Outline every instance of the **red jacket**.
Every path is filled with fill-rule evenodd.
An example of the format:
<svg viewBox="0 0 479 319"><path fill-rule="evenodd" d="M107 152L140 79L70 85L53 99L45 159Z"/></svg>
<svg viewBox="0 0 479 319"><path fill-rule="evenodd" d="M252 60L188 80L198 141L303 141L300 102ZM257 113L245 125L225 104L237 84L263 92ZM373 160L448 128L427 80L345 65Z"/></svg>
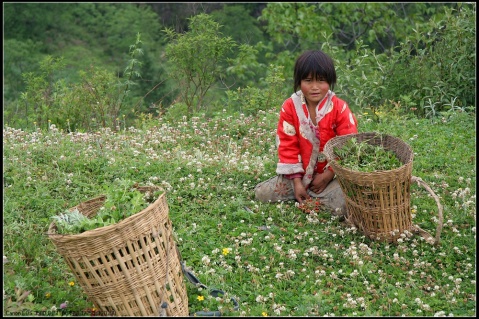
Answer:
<svg viewBox="0 0 479 319"><path fill-rule="evenodd" d="M319 173L323 172L327 163L326 159L322 151L327 141L336 136L357 133L357 120L349 108L346 102L335 96L334 92L330 91L328 93L318 105L316 118L319 129L319 137L310 118L307 106L301 91L295 93L283 103L278 123L276 140L278 148L278 154L279 160L277 166L276 173L281 174L288 175L300 173L303 177L303 185L308 186L312 179L315 172Z"/></svg>

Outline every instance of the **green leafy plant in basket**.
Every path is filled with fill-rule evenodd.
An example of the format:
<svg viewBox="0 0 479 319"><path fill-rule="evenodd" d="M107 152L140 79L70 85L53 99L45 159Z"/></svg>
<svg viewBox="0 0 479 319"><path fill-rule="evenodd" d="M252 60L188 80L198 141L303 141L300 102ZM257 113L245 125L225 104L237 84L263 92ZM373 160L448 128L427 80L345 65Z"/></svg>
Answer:
<svg viewBox="0 0 479 319"><path fill-rule="evenodd" d="M78 234L90 230L106 226L115 224L124 219L129 217L138 212L144 209L154 202L163 191L161 190L150 190L143 192L132 186L132 182L121 180L115 185L106 187L105 195L106 199L103 205L95 216L87 217L81 213L78 209L68 210L56 216L52 217L57 227L58 234Z"/></svg>
<svg viewBox="0 0 479 319"><path fill-rule="evenodd" d="M335 154L339 157L338 164L344 167L355 171L366 172L380 171L396 169L403 165L397 157L395 153L389 150L384 149L382 146L376 146L368 143L367 140L359 142L354 136L340 147L334 147L333 150Z"/></svg>

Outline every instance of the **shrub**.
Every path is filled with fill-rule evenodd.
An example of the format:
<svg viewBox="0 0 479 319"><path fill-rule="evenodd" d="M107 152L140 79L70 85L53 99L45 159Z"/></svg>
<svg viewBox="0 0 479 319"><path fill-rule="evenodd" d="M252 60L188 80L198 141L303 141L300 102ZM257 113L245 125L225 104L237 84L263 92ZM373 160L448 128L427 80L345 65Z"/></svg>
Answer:
<svg viewBox="0 0 479 319"><path fill-rule="evenodd" d="M399 52L392 53L391 58L384 67L387 87L385 88L382 102L389 100L401 102L405 112L408 107L418 108L418 114L422 116L432 116L439 115L441 111L472 110L475 105L475 46L476 42L475 27L475 4L461 6L457 13L452 9L445 8L445 13L443 18L437 21L431 19L427 24L417 26L416 33L409 37L406 42L401 44Z"/></svg>
<svg viewBox="0 0 479 319"><path fill-rule="evenodd" d="M278 109L279 113L279 108L287 97L283 92L283 85L284 79L282 66L276 66L271 64L268 69L268 73L264 81L260 80L259 82L264 85L248 86L245 88L239 88L236 90L229 90L226 92L227 98L227 104L230 110L233 110L248 115L254 115L260 110L265 110Z"/></svg>
<svg viewBox="0 0 479 319"><path fill-rule="evenodd" d="M454 9L445 7L445 14L434 18L423 24L416 24L416 32L398 47L379 54L372 50L359 39L356 43L356 49L344 53L338 48L333 46L327 40L322 47L335 59L338 76L338 95L343 95L355 111L371 110L371 114L376 114L380 108L387 111L393 110L400 115L414 113L420 116L436 116L445 111L471 111L475 109L475 4L471 5L463 5L456 13Z"/></svg>
<svg viewBox="0 0 479 319"><path fill-rule="evenodd" d="M62 57L47 56L40 62L40 72L36 74L32 72L23 74L27 89L21 94L21 101L25 104L26 124L32 123L36 126L45 129L54 123L57 128L69 131L84 130L91 131L100 127L118 129L120 124L120 117L124 120L133 118L135 110L126 108L127 104L132 103L129 99L130 88L136 84L133 80L140 77L138 69L142 63L137 59L142 54L140 34L138 34L135 44L130 46L130 58L123 74L125 78L123 82L111 72L103 68L92 66L88 69L79 71L79 81L72 83L67 83L65 78L55 79L65 67L65 63Z"/></svg>
<svg viewBox="0 0 479 319"><path fill-rule="evenodd" d="M177 81L180 93L181 101L187 105L187 117L191 117L193 113L201 110L204 106L204 99L206 94L213 84L217 82L223 72L221 63L226 60L226 56L227 52L233 50L235 43L230 37L224 37L220 31L220 25L216 22L207 14L200 14L190 19L189 30L183 34L179 34L169 27L164 30L165 34L171 41L166 47L166 53L167 57L171 63L170 76Z"/></svg>

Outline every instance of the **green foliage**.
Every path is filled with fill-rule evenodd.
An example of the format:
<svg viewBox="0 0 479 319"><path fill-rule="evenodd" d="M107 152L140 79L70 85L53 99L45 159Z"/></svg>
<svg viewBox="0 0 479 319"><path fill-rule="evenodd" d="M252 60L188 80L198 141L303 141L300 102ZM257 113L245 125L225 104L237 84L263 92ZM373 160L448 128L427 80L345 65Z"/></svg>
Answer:
<svg viewBox="0 0 479 319"><path fill-rule="evenodd" d="M64 62L62 58L55 58L51 56L46 56L40 63L40 71L38 75L36 75L31 72L23 74L24 79L26 83L26 91L21 95L21 99L25 107L26 125L34 121L39 127L46 128L49 126L49 118L55 110L53 105L56 98L56 94L55 90L56 84L54 77L54 73L64 67Z"/></svg>
<svg viewBox="0 0 479 319"><path fill-rule="evenodd" d="M371 144L366 140L359 142L353 137L348 140L342 147L334 147L334 153L339 157L338 164L346 168L354 171L365 172L384 171L396 169L403 165L392 151L386 149L381 146L376 146Z"/></svg>
<svg viewBox="0 0 479 319"><path fill-rule="evenodd" d="M304 50L318 47L325 40L324 36L331 33L328 22L330 18L318 14L316 5L308 3L290 3L281 2L277 3L270 3L263 9L259 20L265 23L264 28L270 40L264 48L265 51L264 56L272 63L284 66L285 75L293 74L293 67L295 60Z"/></svg>
<svg viewBox="0 0 479 319"><path fill-rule="evenodd" d="M452 9L446 10L444 18L436 20L430 20L427 25L418 26L414 34L407 39L398 55L393 57L393 63L389 64L388 89L385 93L386 97L391 100L400 96L406 97L419 106L420 115L431 117L439 115L443 111L466 111L475 109L475 97L472 93L475 89L475 57L476 34L475 21L475 4L465 4L456 11Z"/></svg>
<svg viewBox="0 0 479 319"><path fill-rule="evenodd" d="M21 41L17 39L4 39L4 102L14 101L18 98L19 92L24 91L25 85L21 74L33 71L34 69L38 69L38 62L42 57L42 53L40 51L41 43L28 39L24 41ZM7 109L4 104L4 111L9 109ZM3 116L7 117L5 111Z"/></svg>
<svg viewBox="0 0 479 319"><path fill-rule="evenodd" d="M241 44L236 57L228 59L229 66L226 69L226 73L234 77L234 82L231 86L231 88L239 88L247 86L254 86L262 83L256 79L260 78L264 73L265 65L259 62L258 61L258 56L259 50L256 48L261 47L262 43L255 46L245 44Z"/></svg>
<svg viewBox="0 0 479 319"><path fill-rule="evenodd" d="M87 230L96 228L96 225L90 224L90 219L81 213L77 208L71 211L67 211L51 218L58 228L58 234L75 234L83 232Z"/></svg>
<svg viewBox="0 0 479 319"><path fill-rule="evenodd" d="M190 18L189 30L182 34L177 33L173 30L167 27L164 31L167 37L171 42L166 45L166 55L171 64L170 75L177 83L182 101L188 106L187 116L190 117L193 113L198 111L205 107L204 102L205 95L212 86L221 78L225 71L222 63L226 58L226 54L234 49L235 44L231 37L224 37L220 30L220 25L216 22L207 14L200 14Z"/></svg>
<svg viewBox="0 0 479 319"><path fill-rule="evenodd" d="M180 119L186 118L186 114L188 114L188 107L185 103L181 102L180 102L173 104L167 108L163 117L166 121L174 122L175 120L182 118Z"/></svg>
<svg viewBox="0 0 479 319"><path fill-rule="evenodd" d="M3 305L4 313L22 313L23 310L26 313L33 313L37 310L39 310L39 307L35 305L34 300L35 302L35 297L31 293L31 291L25 291L19 287L15 287L15 296L11 296L6 301L4 298Z"/></svg>
<svg viewBox="0 0 479 319"><path fill-rule="evenodd" d="M92 67L104 69L123 78L123 61L130 58L129 52L125 50L133 42L139 32L142 36L142 47L145 51L139 71L142 75L142 79L137 79L136 86L130 86L130 96L138 114L155 111L154 105L161 103L169 103L174 99L167 93L172 90L165 78L161 54L164 38L161 32L161 24L149 4L113 3L5 3L5 38L9 45L5 47L5 67L4 80L6 89L5 118L9 124L21 123L20 127L25 127L25 105L18 100L21 92L25 91L25 86L20 73L38 72L38 63L44 55L64 57L66 67L56 74L57 78L63 78L66 83L78 83L79 79L78 70L86 70ZM142 96L141 103L137 102Z"/></svg>
<svg viewBox="0 0 479 319"><path fill-rule="evenodd" d="M102 227L112 225L141 211L154 201L159 196L158 192L147 191L143 192L133 187L131 181L119 180L111 186L106 187L105 198L106 198L104 203L96 215L88 217L84 215L77 209L70 210L52 217L57 227L59 234L76 234Z"/></svg>
<svg viewBox="0 0 479 319"><path fill-rule="evenodd" d="M332 35L332 45L349 50L354 49L355 43L360 39L366 45L379 53L386 51L403 41L410 32L416 27L412 21L421 24L436 14L436 10L443 8L445 4L423 3L344 3L336 2L322 3L269 3L262 13L260 20L267 22L265 28L272 41L278 45L278 51L291 51L295 53L319 46L324 42L324 34Z"/></svg>
<svg viewBox="0 0 479 319"><path fill-rule="evenodd" d="M222 27L222 33L229 36L237 43L245 44L254 46L257 43L265 40L262 30L260 28L258 20L252 16L247 7L248 4L243 3L231 4L226 3L221 10L216 10L210 13L213 20L220 24Z"/></svg>
<svg viewBox="0 0 479 319"><path fill-rule="evenodd" d="M321 41L318 30L327 25L328 17L318 15L317 5L306 3L268 3L267 7L263 9L260 21L267 21L265 28L267 33L270 35L272 41L278 44L280 48L279 51L287 51L294 50L301 51L309 47L314 43L316 44Z"/></svg>
<svg viewBox="0 0 479 319"><path fill-rule="evenodd" d="M142 47L141 49L142 44L141 37L139 32L136 37L136 41L134 45L130 45L129 51L130 59L122 75L126 78L122 84L124 86L124 90L120 100L117 107L117 113L119 113L122 106L125 98L129 93L131 87L138 84L132 79L142 78L138 69L140 68L142 64L139 60L140 56L143 56L144 53Z"/></svg>
<svg viewBox="0 0 479 319"><path fill-rule="evenodd" d="M267 78L258 80L259 84L254 86L248 86L245 88L239 88L235 91L231 90L226 91L227 99L226 104L230 106L232 110L248 115L256 114L260 110L277 110L284 100L283 84L284 80L283 71L283 67L280 66L270 65L268 71Z"/></svg>
<svg viewBox="0 0 479 319"><path fill-rule="evenodd" d="M58 31L63 31L67 33L75 26L71 22L70 17L71 11L75 6L68 4L42 3L5 3L3 7L4 9L4 34L5 38L10 39L14 38L19 40L36 39L42 43L42 51L46 49L52 41L57 41L60 39L54 39Z"/></svg>
<svg viewBox="0 0 479 319"><path fill-rule="evenodd" d="M265 77L266 67L272 61L264 53L264 43L270 42L262 30L260 22L254 14L254 10L258 10L258 4L254 3L240 3L234 4L225 3L221 9L211 12L212 18L220 24L222 33L231 37L234 42L238 44L238 48L227 53L226 73L228 76L223 80L228 88L234 90L248 86L253 86L258 84L258 79ZM233 75L233 80L229 77Z"/></svg>
<svg viewBox="0 0 479 319"><path fill-rule="evenodd" d="M114 128L118 125L119 111L119 105L118 100L121 96L117 78L110 72L104 69L98 68L92 66L89 70L79 71L80 81L70 86L65 89L66 93L60 101L63 111L60 115L63 122L59 122L59 127L71 131L79 131L83 130L90 131L103 127L109 127Z"/></svg>
<svg viewBox="0 0 479 319"><path fill-rule="evenodd" d="M324 44L327 52L332 53L335 60L338 76L338 94L351 103L353 110L375 114L381 109L386 112L394 112L399 115L438 116L444 112L457 110L466 112L475 110L475 96L470 94L475 86L475 29L473 25L475 19L473 6L464 5L457 14L451 9L424 24L416 24L414 36L408 36L405 43L398 47L398 51L392 50L379 54L364 44L362 40L357 42L356 49L347 53L347 59L338 48L333 46L328 42Z"/></svg>
<svg viewBox="0 0 479 319"><path fill-rule="evenodd" d="M338 75L338 87L336 93L350 103L353 110L375 114L379 108L389 105L398 105L402 115L413 113L420 116L440 115L442 111L454 110L471 111L475 103L474 95L470 93L475 85L475 4L442 5L417 3L411 4L378 3L358 4L325 3L317 4L278 3L270 3L263 11L261 19L268 21L267 30L277 47L266 55L285 68L285 74L292 74L292 67L294 60L291 55L303 50L319 46L334 59Z"/></svg>
<svg viewBox="0 0 479 319"><path fill-rule="evenodd" d="M331 36L323 35L328 41L324 42L321 49L333 58L338 79L337 86L333 89L337 95L348 102L353 111L358 112L376 104L381 92L384 87L380 77L376 74L378 73L376 66L377 56L366 47L358 42L357 49L353 52L348 52L349 59L340 48L331 44L330 41ZM370 85L365 85L366 82Z"/></svg>
<svg viewBox="0 0 479 319"><path fill-rule="evenodd" d="M77 82L67 83L64 78L56 79L59 72L63 70L65 66L64 59L47 56L40 64L40 74L35 74L31 72L24 74L27 89L22 94L22 101L25 106L25 122L21 123L26 126L32 123L41 128L46 129L52 124L61 129L70 131L75 130L93 130L99 127L108 127L114 129L119 129L121 120L126 121L132 121L136 118L132 115L138 110L126 107L132 104L130 89L137 84L136 80L141 77L139 70L142 62L138 60L143 55L141 36L137 34L136 43L130 46L130 59L123 73L124 78L123 83L111 72L103 68L91 66L89 70L78 72L79 78Z"/></svg>
<svg viewBox="0 0 479 319"><path fill-rule="evenodd" d="M129 87L132 105L137 115L144 113L153 113L160 104L170 105L175 96L168 96L173 89L166 75L164 53L165 37L161 31L163 27L160 22L157 15L152 9L150 4L100 3L93 4L95 11L90 10L84 13L80 11L78 15L91 17L89 23L85 22L85 27L95 31L103 48L103 53L110 63L114 63L115 70L121 78L129 78L121 66L126 59L132 60L131 51L126 53L125 48L130 47L132 40L136 38L141 34L141 64L134 65L141 77L135 79L135 85ZM92 15L96 11L102 14ZM138 41L135 45L140 48Z"/></svg>
<svg viewBox="0 0 479 319"><path fill-rule="evenodd" d="M271 3L259 5L264 8L258 22L251 15L259 16L258 5L247 4L207 6L218 9L209 16L205 14L189 17L188 31L183 33L162 27L152 9L158 10L158 6L149 4L91 3L65 4L11 3L5 5L4 122L19 127L48 127L51 123L64 130L89 130L104 126L118 129L165 111L173 104L185 103L187 117L203 111L210 115L224 108L225 86L228 99L244 102L239 94L254 102L259 101L260 91L269 90L264 86L269 64L283 66L284 84L279 101L290 95L294 60L303 50L319 47L334 58L338 76L336 94L349 102L353 111L376 116L378 112L394 111L397 116L442 116L447 112L475 110L475 45L475 3L446 4L420 3ZM46 64L41 71L36 61L43 59L53 61L61 56L63 60L61 68L54 69ZM95 96L88 87L92 84L102 86L106 80L112 88L103 91L104 96ZM256 107L248 105L232 105L225 108L234 112ZM124 50L141 32L142 38L131 51ZM126 69L118 66L126 59L130 60ZM108 73L117 74L117 82ZM264 27L266 34L261 34L260 27ZM193 9L186 5L183 12ZM175 12L181 12L181 4Z"/></svg>

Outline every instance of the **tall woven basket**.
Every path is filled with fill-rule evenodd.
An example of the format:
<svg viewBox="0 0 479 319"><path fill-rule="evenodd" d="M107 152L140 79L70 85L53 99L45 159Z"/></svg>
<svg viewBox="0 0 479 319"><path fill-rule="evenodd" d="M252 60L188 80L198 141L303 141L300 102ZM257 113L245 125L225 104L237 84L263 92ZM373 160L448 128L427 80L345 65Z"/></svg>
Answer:
<svg viewBox="0 0 479 319"><path fill-rule="evenodd" d="M98 310L103 313L118 316L156 316L166 308L166 316L188 316L188 299L179 257L173 235L172 224L168 216L168 208L164 192L156 201L143 210L115 224L73 235L58 235L55 223L51 223L48 232L49 237L70 268L80 285ZM74 207L87 217L93 217L105 203L105 195L81 203ZM140 191L148 191L150 187L139 187Z"/></svg>
<svg viewBox="0 0 479 319"><path fill-rule="evenodd" d="M405 230L419 234L438 245L442 222L442 207L438 198L426 183L419 178L412 176L413 154L412 148L400 139L390 135L373 132L362 133L339 136L333 138L326 143L323 151L329 163L335 172L344 195L348 212L348 221L353 224L367 236L371 239L395 242ZM376 146L380 146L387 150L392 151L403 165L397 169L381 171L367 172L356 171L340 166L337 160L338 156L334 152L334 148L341 148L347 141L354 137L358 143L364 142ZM412 218L410 205L411 199L410 185L414 181L425 187L436 200L439 211L439 223L434 241L431 235L412 223Z"/></svg>

